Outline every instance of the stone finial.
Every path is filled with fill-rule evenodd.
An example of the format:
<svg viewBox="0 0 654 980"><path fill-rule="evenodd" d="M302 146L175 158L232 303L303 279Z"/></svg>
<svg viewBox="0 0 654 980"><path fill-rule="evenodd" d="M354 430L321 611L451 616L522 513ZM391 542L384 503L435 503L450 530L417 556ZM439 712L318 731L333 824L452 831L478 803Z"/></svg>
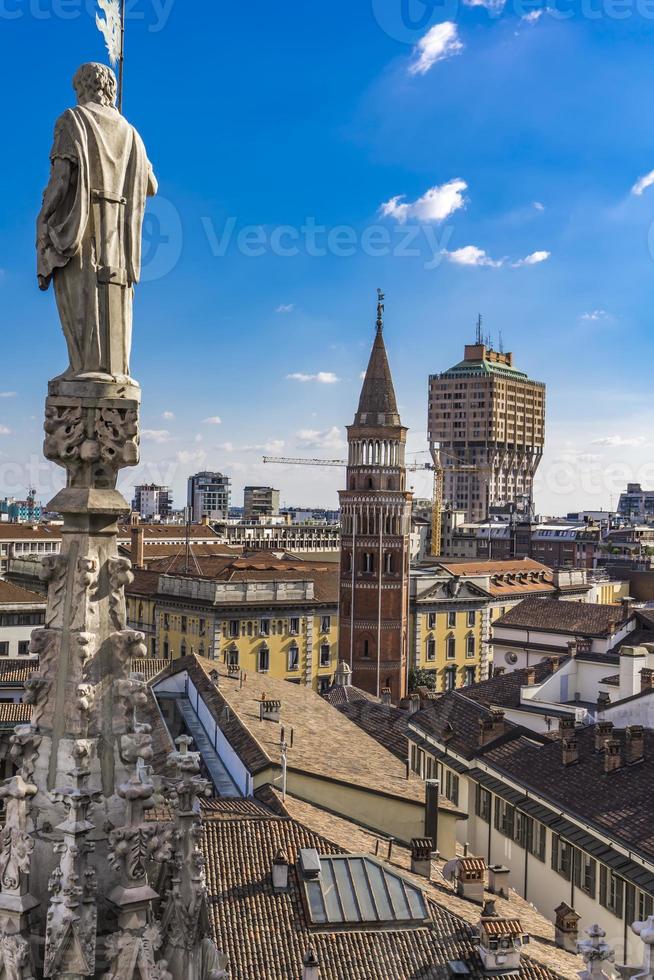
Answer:
<svg viewBox="0 0 654 980"><path fill-rule="evenodd" d="M585 931L588 938L577 942L577 951L582 957L586 966L585 970L579 974L580 980L613 980L614 970L607 964L613 964L615 960L615 951L606 941L606 932L599 925L595 924Z"/></svg>

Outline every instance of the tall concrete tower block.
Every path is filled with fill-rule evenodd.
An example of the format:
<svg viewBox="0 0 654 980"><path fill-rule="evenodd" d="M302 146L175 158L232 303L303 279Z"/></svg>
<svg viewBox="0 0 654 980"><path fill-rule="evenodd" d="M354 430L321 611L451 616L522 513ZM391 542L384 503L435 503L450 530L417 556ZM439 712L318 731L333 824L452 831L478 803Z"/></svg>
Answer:
<svg viewBox="0 0 654 980"><path fill-rule="evenodd" d="M442 373L429 376L428 428L430 443L440 446L444 478L444 498L456 509L465 511L468 520L480 520L486 517L491 507L509 506L526 515L532 510L534 476L542 458L545 423L545 384L533 380L514 366L513 354L494 350L480 341L465 347L464 360Z"/></svg>
<svg viewBox="0 0 654 980"><path fill-rule="evenodd" d="M347 488L339 493L342 517L339 627L339 656L352 666L354 684L376 695L390 687L394 701L406 694L407 672L409 574L409 548L412 494L406 490L405 453L407 430L401 423L383 336L383 295L379 292L376 334L354 421L348 428Z"/></svg>

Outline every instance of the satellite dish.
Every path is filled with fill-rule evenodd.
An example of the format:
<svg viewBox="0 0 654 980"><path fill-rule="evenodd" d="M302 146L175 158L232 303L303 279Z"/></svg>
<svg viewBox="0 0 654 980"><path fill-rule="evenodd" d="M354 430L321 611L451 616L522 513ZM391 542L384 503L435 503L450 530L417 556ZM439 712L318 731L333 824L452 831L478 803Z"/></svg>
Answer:
<svg viewBox="0 0 654 980"><path fill-rule="evenodd" d="M446 881L451 882L455 878L458 866L458 859L453 859L446 863L443 868L441 873Z"/></svg>

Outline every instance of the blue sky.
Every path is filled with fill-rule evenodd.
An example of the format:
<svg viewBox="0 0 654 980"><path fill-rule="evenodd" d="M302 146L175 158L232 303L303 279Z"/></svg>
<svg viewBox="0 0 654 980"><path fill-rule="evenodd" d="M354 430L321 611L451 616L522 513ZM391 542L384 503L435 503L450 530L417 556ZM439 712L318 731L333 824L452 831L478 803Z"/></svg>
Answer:
<svg viewBox="0 0 654 980"><path fill-rule="evenodd" d="M458 362L480 311L494 339L500 330L519 367L548 384L547 447L538 482L537 507L546 514L609 504L628 479L654 485L651 421L654 187L633 186L654 169L653 0L557 0L556 9L509 0L505 5L424 0L255 0L241 4L134 0L128 17L125 113L143 135L161 186L147 223L145 275L136 297L132 371L143 387L142 465L122 483L128 494L135 479L170 482L181 505L186 475L200 468L224 469L233 479L235 504L246 482L276 484L285 503L335 505L339 470L263 467L262 453L340 458L373 336L376 286L387 294L386 337L402 413L414 452L426 449L426 376ZM34 222L47 170L53 120L71 101L70 77L83 60L105 60L102 37L93 25L91 0L0 0L5 151L0 162L4 204L0 221L0 295L5 329L0 384L0 491L21 495L33 480L46 498L62 478L40 463L42 410L47 380L66 365L52 294L39 294L34 277ZM430 481L421 475L413 481L417 493L427 494Z"/></svg>

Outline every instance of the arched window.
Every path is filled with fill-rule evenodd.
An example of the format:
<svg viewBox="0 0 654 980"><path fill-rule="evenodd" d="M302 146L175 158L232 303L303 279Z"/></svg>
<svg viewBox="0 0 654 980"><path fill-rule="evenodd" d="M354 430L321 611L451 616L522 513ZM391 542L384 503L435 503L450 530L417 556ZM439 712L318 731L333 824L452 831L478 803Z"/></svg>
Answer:
<svg viewBox="0 0 654 980"><path fill-rule="evenodd" d="M370 648L369 641L366 637L362 643L362 656L365 658L369 658L370 654Z"/></svg>
<svg viewBox="0 0 654 980"><path fill-rule="evenodd" d="M362 556L362 568L363 572L368 573L374 572L374 554L369 552L364 552Z"/></svg>
<svg viewBox="0 0 654 980"><path fill-rule="evenodd" d="M329 643L322 643L320 646L320 652L319 667L324 668L329 667L331 662L331 651Z"/></svg>
<svg viewBox="0 0 654 980"><path fill-rule="evenodd" d="M269 670L270 658L270 652L267 646L263 645L259 650L258 660L258 664L257 668L258 672L266 672Z"/></svg>
<svg viewBox="0 0 654 980"><path fill-rule="evenodd" d="M393 571L393 554L390 552L386 552L384 557L385 565L385 572L390 575Z"/></svg>
<svg viewBox="0 0 654 980"><path fill-rule="evenodd" d="M180 655L181 657L185 657L187 653L187 649L185 641L182 641L180 648Z"/></svg>
<svg viewBox="0 0 654 980"><path fill-rule="evenodd" d="M426 648L426 661L435 661L436 657L436 642L433 637L429 637L427 641Z"/></svg>

